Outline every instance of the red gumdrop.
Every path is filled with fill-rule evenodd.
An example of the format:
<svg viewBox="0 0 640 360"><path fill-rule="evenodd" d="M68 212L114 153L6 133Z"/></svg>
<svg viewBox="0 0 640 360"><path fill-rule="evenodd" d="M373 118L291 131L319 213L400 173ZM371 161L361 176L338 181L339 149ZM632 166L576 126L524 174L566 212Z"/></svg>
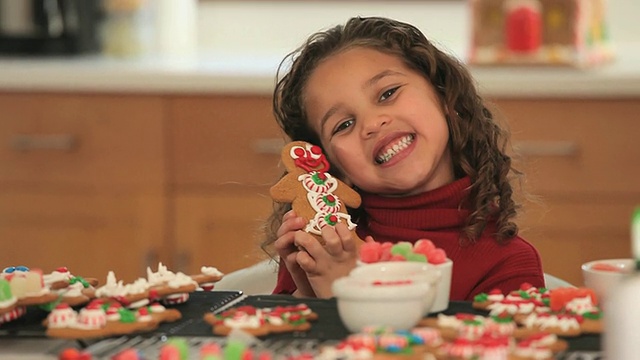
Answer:
<svg viewBox="0 0 640 360"><path fill-rule="evenodd" d="M79 356L78 360L92 360L93 358L91 353L87 352L81 352L79 355ZM131 359L138 360L139 357L135 357L137 358L133 358Z"/></svg>
<svg viewBox="0 0 640 360"><path fill-rule="evenodd" d="M139 360L140 358L139 354L138 354L137 350L130 348L122 351L118 353L111 358L111 360Z"/></svg>
<svg viewBox="0 0 640 360"><path fill-rule="evenodd" d="M397 254L393 255L391 255L390 260L391 261L406 261L406 259L403 255Z"/></svg>
<svg viewBox="0 0 640 360"><path fill-rule="evenodd" d="M360 260L365 263L373 263L379 261L381 256L381 244L376 242L366 242L361 245L360 250Z"/></svg>
<svg viewBox="0 0 640 360"><path fill-rule="evenodd" d="M391 247L386 247L388 248L382 247L381 249L380 260L378 261L390 261L392 256L391 251Z"/></svg>
<svg viewBox="0 0 640 360"><path fill-rule="evenodd" d="M444 250L439 248L437 248L428 253L427 256L428 262L435 265L444 263L447 259L446 254Z"/></svg>
<svg viewBox="0 0 640 360"><path fill-rule="evenodd" d="M386 250L390 250L393 246L394 244L390 242L383 242L379 244L381 244L381 248L383 251Z"/></svg>
<svg viewBox="0 0 640 360"><path fill-rule="evenodd" d="M413 246L413 252L416 253L422 254L426 256L428 255L430 251L431 251L437 248L436 247L431 240L425 239L419 239Z"/></svg>
<svg viewBox="0 0 640 360"><path fill-rule="evenodd" d="M181 358L180 351L176 346L170 345L166 345L161 348L159 356L159 360L180 360Z"/></svg>
<svg viewBox="0 0 640 360"><path fill-rule="evenodd" d="M68 348L63 350L59 353L58 359L61 360L76 360L80 358L80 351L74 348Z"/></svg>
<svg viewBox="0 0 640 360"><path fill-rule="evenodd" d="M525 291L530 289L534 286L533 285L527 282L525 282L520 285L520 290L521 290Z"/></svg>

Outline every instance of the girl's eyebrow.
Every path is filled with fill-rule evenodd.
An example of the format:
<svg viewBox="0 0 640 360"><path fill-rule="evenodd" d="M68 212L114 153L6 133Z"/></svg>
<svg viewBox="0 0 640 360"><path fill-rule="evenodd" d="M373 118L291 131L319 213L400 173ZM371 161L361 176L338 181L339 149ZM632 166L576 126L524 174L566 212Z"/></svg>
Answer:
<svg viewBox="0 0 640 360"><path fill-rule="evenodd" d="M363 84L363 89L366 88L374 86L377 82L384 78L388 76L399 75L403 75L402 73L392 70L387 69L373 76L372 78L365 82L364 86Z"/></svg>
<svg viewBox="0 0 640 360"><path fill-rule="evenodd" d="M324 128L325 124L331 116L335 114L339 109L342 105L343 104L337 104L333 106L323 115L320 122L320 126L321 132Z"/></svg>

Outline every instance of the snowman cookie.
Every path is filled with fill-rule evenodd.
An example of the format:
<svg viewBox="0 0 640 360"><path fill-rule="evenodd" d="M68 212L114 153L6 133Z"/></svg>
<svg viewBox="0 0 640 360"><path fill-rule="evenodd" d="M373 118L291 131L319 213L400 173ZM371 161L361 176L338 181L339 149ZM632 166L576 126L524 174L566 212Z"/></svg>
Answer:
<svg viewBox="0 0 640 360"><path fill-rule="evenodd" d="M281 156L287 172L270 190L270 195L274 201L284 203L291 203L293 209L297 215L308 221L304 231L311 234L324 244L321 234L321 229L326 226L334 226L340 222L344 222L352 232L354 239L359 239L355 232L356 224L352 222L346 207L356 208L360 206L361 200L360 195L346 184L333 176L329 172L329 163L319 146L302 141L296 141L288 144L283 148ZM356 244L362 244L361 240Z"/></svg>

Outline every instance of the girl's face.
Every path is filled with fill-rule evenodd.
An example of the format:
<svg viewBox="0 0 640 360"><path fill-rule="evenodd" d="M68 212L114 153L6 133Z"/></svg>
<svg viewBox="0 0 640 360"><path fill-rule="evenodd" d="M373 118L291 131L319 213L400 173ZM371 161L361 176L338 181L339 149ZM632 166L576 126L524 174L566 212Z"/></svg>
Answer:
<svg viewBox="0 0 640 360"><path fill-rule="evenodd" d="M352 183L362 190L383 195L396 196L406 196L435 189L454 180L452 161L448 147L448 127L439 99L430 83L419 73L405 65L398 57L368 48L357 47L343 51L324 60L314 71L308 81L304 99L311 127L319 134L323 146L333 165Z"/></svg>

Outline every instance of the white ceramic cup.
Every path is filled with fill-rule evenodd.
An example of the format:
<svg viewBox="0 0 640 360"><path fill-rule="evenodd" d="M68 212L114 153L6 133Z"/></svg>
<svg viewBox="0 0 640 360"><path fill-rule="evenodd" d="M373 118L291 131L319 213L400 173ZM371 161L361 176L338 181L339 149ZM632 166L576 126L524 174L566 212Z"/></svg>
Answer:
<svg viewBox="0 0 640 360"><path fill-rule="evenodd" d="M629 276L635 267L635 261L630 258L623 258L619 259L608 259L596 260L585 263L581 266L583 276L584 284L587 287L593 289L601 306L607 301L607 295L611 293L615 287L617 287L621 280ZM592 268L597 264L601 264L619 269L619 271L599 270Z"/></svg>

